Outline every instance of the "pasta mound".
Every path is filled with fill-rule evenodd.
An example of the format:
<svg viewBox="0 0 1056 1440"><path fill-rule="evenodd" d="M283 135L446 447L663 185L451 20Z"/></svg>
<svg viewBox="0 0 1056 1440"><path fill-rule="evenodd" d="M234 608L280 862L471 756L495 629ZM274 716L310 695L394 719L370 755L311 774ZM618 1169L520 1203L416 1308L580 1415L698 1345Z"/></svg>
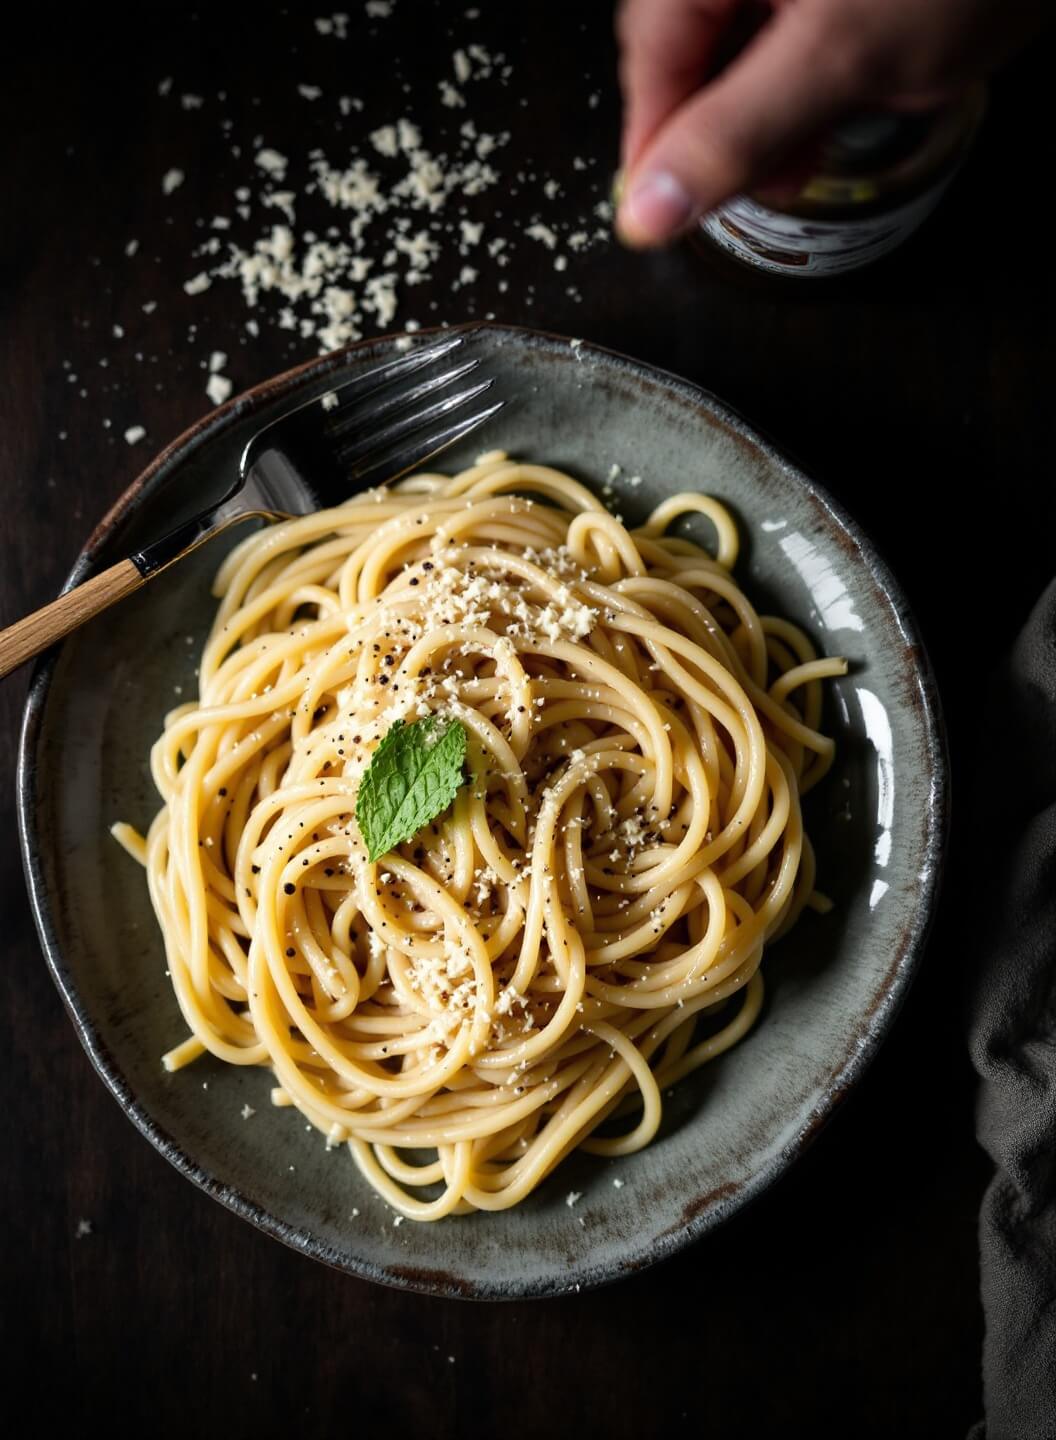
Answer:
<svg viewBox="0 0 1056 1440"><path fill-rule="evenodd" d="M151 759L164 805L143 842L126 826L114 833L144 860L177 1001L192 1035L165 1058L174 1070L207 1051L229 1063L271 1067L277 1103L293 1105L334 1144L346 1143L365 1178L402 1214L418 1220L518 1204L575 1148L620 1157L648 1145L660 1124L663 1090L742 1038L760 1014L763 946L787 929L814 895L814 858L802 826L800 798L830 767L834 742L820 733L823 679L846 672L843 660L819 659L804 633L785 619L758 616L732 577L738 538L727 511L707 495L674 495L632 531L569 475L494 453L452 478L430 473L251 535L230 554L218 574L219 612L201 658L199 699L170 713ZM360 779L394 721L457 719L466 729L468 777L449 809L373 864L354 817ZM673 521L696 512L711 523L717 550L668 533Z"/></svg>

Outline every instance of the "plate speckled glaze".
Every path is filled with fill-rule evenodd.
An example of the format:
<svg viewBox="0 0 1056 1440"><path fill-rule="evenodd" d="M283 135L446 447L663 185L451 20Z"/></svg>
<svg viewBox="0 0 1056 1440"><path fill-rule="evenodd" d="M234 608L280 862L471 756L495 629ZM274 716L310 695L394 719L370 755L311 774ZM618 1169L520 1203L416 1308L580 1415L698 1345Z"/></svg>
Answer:
<svg viewBox="0 0 1056 1440"><path fill-rule="evenodd" d="M195 661L213 613L211 575L241 530L217 538L71 638L37 666L26 709L19 773L21 839L30 894L47 961L86 1051L128 1116L178 1169L241 1216L304 1253L368 1279L434 1294L497 1299L546 1295L601 1284L675 1253L770 1185L803 1149L875 1053L920 958L937 890L946 825L947 767L937 695L916 628L897 583L856 525L828 496L711 396L681 380L608 351L532 332L486 326L474 342L511 403L489 427L440 462L453 470L490 447L557 465L599 488L616 465L614 505L632 520L675 489L700 488L727 501L740 522L744 544L737 577L757 605L802 622L824 652L848 655L852 672L830 688L827 723L839 739L838 764L808 801L807 822L819 855L819 885L836 900L830 916L807 915L764 959L767 999L762 1020L745 1041L680 1085L666 1102L663 1131L647 1150L616 1163L574 1154L528 1202L511 1211L394 1226L392 1211L366 1186L343 1149L330 1152L293 1112L269 1106L270 1074L206 1059L172 1076L158 1058L184 1035L142 873L106 833L119 817L145 829L157 807L147 756L167 710L193 693ZM145 542L223 490L251 433L286 407L392 354L392 339L363 344L271 380L217 410L158 456L91 536L70 579L73 584Z"/></svg>

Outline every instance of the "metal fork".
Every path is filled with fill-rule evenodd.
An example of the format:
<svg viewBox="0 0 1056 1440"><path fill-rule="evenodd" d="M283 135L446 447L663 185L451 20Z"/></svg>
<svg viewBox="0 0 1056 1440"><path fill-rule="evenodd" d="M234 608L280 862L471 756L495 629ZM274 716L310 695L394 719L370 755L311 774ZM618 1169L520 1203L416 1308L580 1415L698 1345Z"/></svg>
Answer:
<svg viewBox="0 0 1056 1440"><path fill-rule="evenodd" d="M459 387L479 365L479 359L463 359L456 353L467 337L463 332L430 343L332 388L336 400L327 410L317 395L293 408L255 433L242 453L237 480L220 500L151 544L0 632L0 679L230 524L249 517L284 518L306 514L347 498L351 491L394 479L460 440L502 408L503 400L465 413L494 383L490 378Z"/></svg>

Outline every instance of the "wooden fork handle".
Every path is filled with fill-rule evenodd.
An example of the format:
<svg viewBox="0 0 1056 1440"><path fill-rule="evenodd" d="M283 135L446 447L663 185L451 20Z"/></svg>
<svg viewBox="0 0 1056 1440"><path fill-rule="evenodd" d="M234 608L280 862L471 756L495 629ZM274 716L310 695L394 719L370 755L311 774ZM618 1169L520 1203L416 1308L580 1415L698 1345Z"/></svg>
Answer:
<svg viewBox="0 0 1056 1440"><path fill-rule="evenodd" d="M124 559L0 632L0 679L124 596L139 588L144 582L144 577L131 559Z"/></svg>

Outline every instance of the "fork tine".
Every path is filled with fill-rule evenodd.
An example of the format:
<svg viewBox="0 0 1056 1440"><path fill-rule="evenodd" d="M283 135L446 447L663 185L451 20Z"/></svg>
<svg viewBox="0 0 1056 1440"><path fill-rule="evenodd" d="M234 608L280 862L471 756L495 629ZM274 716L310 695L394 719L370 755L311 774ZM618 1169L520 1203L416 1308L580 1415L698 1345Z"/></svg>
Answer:
<svg viewBox="0 0 1056 1440"><path fill-rule="evenodd" d="M337 396L339 408L356 404L378 394L394 382L440 360L460 347L477 333L475 329L465 329L420 347L348 380L330 385L330 392ZM270 445L288 443L291 426L296 423L301 424L318 415L321 396L316 395L299 403L262 427L248 441L240 457L239 470L243 478Z"/></svg>
<svg viewBox="0 0 1056 1440"><path fill-rule="evenodd" d="M415 436L402 445L396 445L380 452L372 450L364 459L368 462L352 469L349 477L360 485L374 485L394 480L462 439L501 410L506 402L501 399L485 409L456 420L437 431ZM476 387L476 394L489 387L487 385Z"/></svg>
<svg viewBox="0 0 1056 1440"><path fill-rule="evenodd" d="M327 413L324 424L332 440L341 448L343 436L357 424L374 429L378 421L392 412L406 409L467 375L479 366L481 359L475 358L408 386L398 388L378 399L356 399Z"/></svg>
<svg viewBox="0 0 1056 1440"><path fill-rule="evenodd" d="M424 407L399 416L381 427L360 433L344 443L338 442L336 448L339 461L344 465L353 467L377 451L381 451L411 436L457 409L473 401L491 387L494 380L490 378L477 384L443 397Z"/></svg>
<svg viewBox="0 0 1056 1440"><path fill-rule="evenodd" d="M340 406L364 398L397 378L411 374L450 353L463 344L468 337L467 332L460 332L411 350L393 360L372 368L363 374L344 381L331 387L332 393L337 394Z"/></svg>

